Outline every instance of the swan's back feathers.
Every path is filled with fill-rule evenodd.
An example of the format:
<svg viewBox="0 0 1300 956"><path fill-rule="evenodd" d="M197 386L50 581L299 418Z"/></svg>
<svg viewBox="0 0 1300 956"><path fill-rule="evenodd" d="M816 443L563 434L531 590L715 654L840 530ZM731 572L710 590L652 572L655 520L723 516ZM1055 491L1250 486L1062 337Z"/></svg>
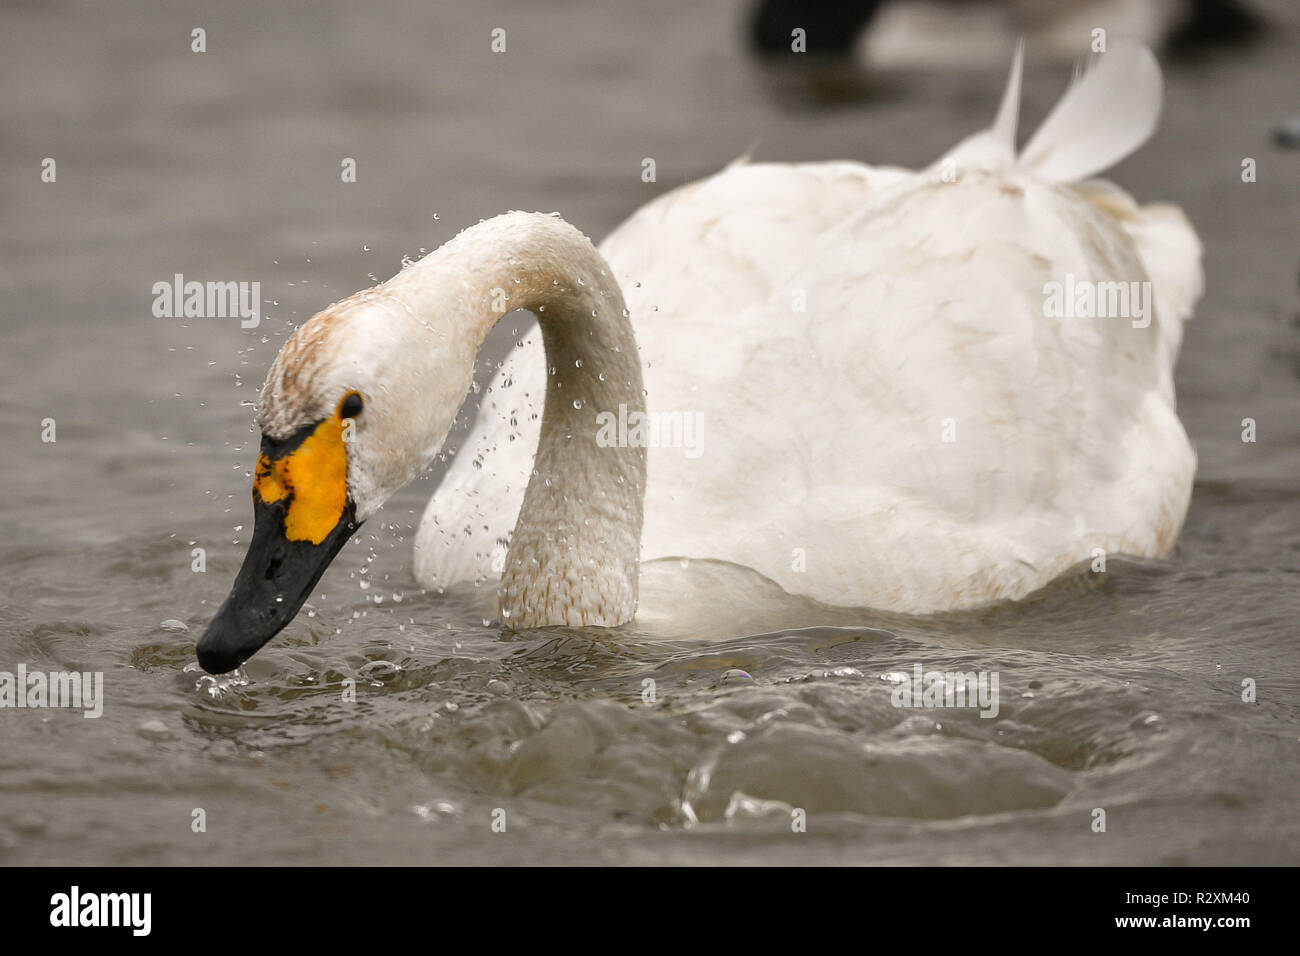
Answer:
<svg viewBox="0 0 1300 956"><path fill-rule="evenodd" d="M1154 55L1144 46L1115 41L1107 52L1097 55L1089 66L1068 89L1020 154L1020 165L1030 168L1039 179L1057 182L1079 182L1104 171L1139 148L1157 127L1163 96L1162 76Z"/></svg>
<svg viewBox="0 0 1300 956"><path fill-rule="evenodd" d="M1022 40L1016 48L1009 77L997 115L990 131L995 141L1002 145L1009 155L1014 158L1018 125L1024 52L1024 44Z"/></svg>
<svg viewBox="0 0 1300 956"><path fill-rule="evenodd" d="M1174 400L1173 371L1183 332L1183 323L1193 317L1194 309L1203 292L1202 247L1196 232L1180 208L1159 203L1141 206L1116 185L1104 180L1093 180L1070 187L1107 215L1134 245L1151 286L1154 299L1155 319L1152 326L1158 346L1157 367L1161 373L1161 392L1173 406Z"/></svg>
<svg viewBox="0 0 1300 956"><path fill-rule="evenodd" d="M950 150L936 166L942 172L946 164L950 173L959 169L1008 169L1016 162L1016 137L1018 126L1024 47L1021 42L1016 49L1008 79L998 111L992 126L969 136Z"/></svg>
<svg viewBox="0 0 1300 956"><path fill-rule="evenodd" d="M1015 143L1022 76L1023 46L1018 47L994 125L965 139L944 157L958 169L1005 170L1017 165L1032 172L1038 179L1050 182L1075 183L1101 173L1139 148L1155 129L1161 110L1163 87L1159 65L1148 48L1115 40L1107 52L1096 56L1087 69L1076 73L1069 87L1024 148L1017 154Z"/></svg>

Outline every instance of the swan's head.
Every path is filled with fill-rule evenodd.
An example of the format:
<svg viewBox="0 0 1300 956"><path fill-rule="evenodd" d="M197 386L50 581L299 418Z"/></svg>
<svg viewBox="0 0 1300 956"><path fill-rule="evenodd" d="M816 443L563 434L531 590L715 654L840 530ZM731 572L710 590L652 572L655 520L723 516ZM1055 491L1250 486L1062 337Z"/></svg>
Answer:
<svg viewBox="0 0 1300 956"><path fill-rule="evenodd" d="M223 673L238 667L292 620L333 558L365 519L422 470L438 450L467 391L474 353L435 321L417 321L399 298L378 289L359 294L316 315L293 334L274 361L261 397L257 421L263 433L253 483L254 528L248 552L230 593L197 645L198 662L210 673Z"/></svg>

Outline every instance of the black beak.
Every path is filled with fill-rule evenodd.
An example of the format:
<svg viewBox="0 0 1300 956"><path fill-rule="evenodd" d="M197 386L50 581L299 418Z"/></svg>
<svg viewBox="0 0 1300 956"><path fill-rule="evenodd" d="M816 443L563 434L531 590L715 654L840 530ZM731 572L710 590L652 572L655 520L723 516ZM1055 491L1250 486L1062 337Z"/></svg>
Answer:
<svg viewBox="0 0 1300 956"><path fill-rule="evenodd" d="M198 660L204 670L215 675L234 670L260 649L292 620L334 557L357 529L354 504L349 498L338 523L319 544L286 538L287 499L268 504L254 497L254 529L249 549L230 593L196 647Z"/></svg>

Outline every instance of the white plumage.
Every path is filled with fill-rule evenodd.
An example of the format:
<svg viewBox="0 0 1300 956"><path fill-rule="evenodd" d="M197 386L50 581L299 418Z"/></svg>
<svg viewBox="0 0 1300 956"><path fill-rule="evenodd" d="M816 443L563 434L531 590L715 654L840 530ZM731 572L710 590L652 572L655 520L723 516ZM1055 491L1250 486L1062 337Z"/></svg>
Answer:
<svg viewBox="0 0 1300 956"><path fill-rule="evenodd" d="M1188 504L1196 459L1175 411L1172 372L1182 328L1201 292L1200 243L1180 211L1171 206L1140 206L1111 183L1071 181L1100 171L1139 146L1155 125L1161 97L1159 67L1145 48L1114 46L1072 88L1018 161L1013 146L1020 57L998 122L920 172L855 163L739 164L657 199L630 217L599 247L624 291L641 354L651 414L680 413L702 423L698 457L679 447L650 448L641 561L678 557L721 560L755 570L788 591L828 604L924 613L1023 597L1096 553L1163 556L1176 541ZM416 543L416 576L425 587L495 581L531 472L548 372L538 334L532 332L497 372L473 429L429 504ZM1121 317L1069 318L1045 314L1045 286L1070 278L1076 282L1151 282L1156 303L1147 328Z"/></svg>

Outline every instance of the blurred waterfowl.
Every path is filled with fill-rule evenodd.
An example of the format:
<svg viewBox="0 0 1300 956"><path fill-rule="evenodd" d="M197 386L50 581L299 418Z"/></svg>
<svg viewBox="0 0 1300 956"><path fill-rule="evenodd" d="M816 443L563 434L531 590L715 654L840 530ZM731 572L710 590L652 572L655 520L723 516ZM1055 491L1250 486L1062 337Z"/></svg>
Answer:
<svg viewBox="0 0 1300 956"><path fill-rule="evenodd" d="M597 248L558 216L510 212L473 226L391 280L327 308L298 329L271 366L257 417L264 436L254 486L255 529L234 589L198 645L200 664L213 673L235 668L287 624L351 532L436 457L471 384L474 359L487 332L509 310L530 308L540 320L496 372L476 422L429 504L415 542L415 576L427 588L477 584L494 596L504 627L617 626L634 617L642 571L676 569L686 558L745 570L777 591L827 605L921 613L968 608L1027 595L1100 552L1157 557L1173 547L1187 509L1196 459L1175 411L1172 371L1183 327L1202 289L1198 239L1174 206L1145 206L1094 176L1138 147L1155 127L1162 95L1159 67L1147 49L1117 44L1077 80L1023 151L1014 145L1021 73L1018 54L997 120L922 171L849 163L737 164L643 206ZM1101 314L1053 300L1048 289L1132 288L1127 314ZM671 588L651 618L686 613Z"/></svg>
<svg viewBox="0 0 1300 956"><path fill-rule="evenodd" d="M903 70L986 69L1004 62L1020 40L1025 39L1038 57L1068 61L1099 50L1097 44L1112 39L1138 43L1186 57L1208 49L1248 41L1263 33L1263 20L1242 0L759 0L750 7L746 27L746 41L778 98L800 107L832 105L865 97L881 87L880 71Z"/></svg>

